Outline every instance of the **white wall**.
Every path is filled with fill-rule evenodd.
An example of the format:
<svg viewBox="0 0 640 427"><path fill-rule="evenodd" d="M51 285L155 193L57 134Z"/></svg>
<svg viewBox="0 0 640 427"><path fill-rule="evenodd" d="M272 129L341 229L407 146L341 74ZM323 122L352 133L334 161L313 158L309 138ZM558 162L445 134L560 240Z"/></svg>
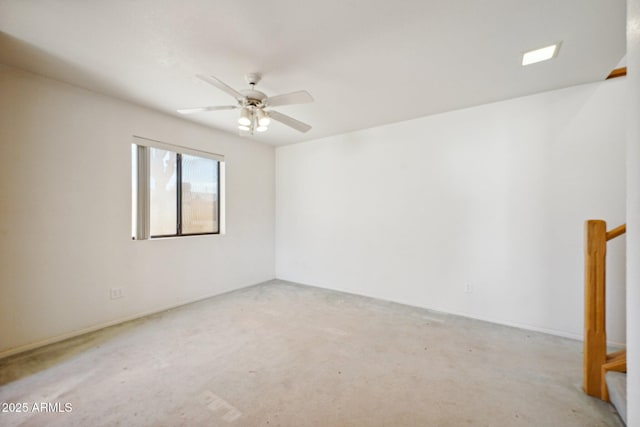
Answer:
<svg viewBox="0 0 640 427"><path fill-rule="evenodd" d="M640 0L627 0L627 34L628 88L626 105L628 109L627 174L628 190L627 194L628 240L627 257L629 261L627 268L627 304L628 316L627 320L628 342L627 353L628 367L627 388L628 393L627 398L628 405L627 419L629 427L640 427L640 248L640 93Z"/></svg>
<svg viewBox="0 0 640 427"><path fill-rule="evenodd" d="M274 278L274 148L217 132L210 129L62 83L0 65L0 193L2 198L0 211L0 356L78 332ZM226 162L226 235L190 237L148 241L131 241L131 152L132 134L225 155ZM110 287L123 287L124 299L109 300Z"/></svg>
<svg viewBox="0 0 640 427"><path fill-rule="evenodd" d="M276 277L285 279L578 338L583 336L583 221L589 218L603 218L613 227L625 222L625 135L624 104L626 81L622 78L462 110L276 149ZM614 241L609 254L609 340L624 343L624 237ZM465 284L470 284L472 293L465 293ZM366 114L366 107L356 113Z"/></svg>

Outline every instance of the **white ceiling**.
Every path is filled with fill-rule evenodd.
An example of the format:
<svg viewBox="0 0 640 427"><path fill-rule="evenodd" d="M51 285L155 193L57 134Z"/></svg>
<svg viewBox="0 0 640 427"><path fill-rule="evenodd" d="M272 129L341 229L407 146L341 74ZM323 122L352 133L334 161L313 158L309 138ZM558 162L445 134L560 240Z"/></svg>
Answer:
<svg viewBox="0 0 640 427"><path fill-rule="evenodd" d="M245 89L244 73L261 72L264 78L257 88L271 95L306 89L316 98L313 104L285 106L276 109L314 126L306 135L275 122L266 133L253 136L256 140L279 146L544 91L604 79L625 54L625 0L478 0L456 1L428 0L325 0L321 1L287 0L250 1L246 0L0 0L0 62L18 67L236 134L237 110L182 116L175 112L176 108L233 104L232 97L195 78L195 74L213 74L236 89ZM563 41L557 59L524 68L520 66L521 52Z"/></svg>

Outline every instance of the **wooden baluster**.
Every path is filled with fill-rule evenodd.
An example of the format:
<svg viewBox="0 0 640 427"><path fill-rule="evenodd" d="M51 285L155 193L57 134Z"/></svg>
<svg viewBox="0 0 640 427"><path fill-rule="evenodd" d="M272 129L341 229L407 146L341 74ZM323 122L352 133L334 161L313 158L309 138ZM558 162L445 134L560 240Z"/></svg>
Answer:
<svg viewBox="0 0 640 427"><path fill-rule="evenodd" d="M606 348L605 307L605 289L606 243L607 239L606 222L601 220L588 220L585 224L585 322L583 368L583 388L586 394L602 399L602 365L607 361Z"/></svg>

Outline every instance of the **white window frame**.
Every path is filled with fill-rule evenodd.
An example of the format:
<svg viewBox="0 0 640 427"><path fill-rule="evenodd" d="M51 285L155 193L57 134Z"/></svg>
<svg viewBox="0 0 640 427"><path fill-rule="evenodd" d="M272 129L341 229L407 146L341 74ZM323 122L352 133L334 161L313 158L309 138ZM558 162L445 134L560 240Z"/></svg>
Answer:
<svg viewBox="0 0 640 427"><path fill-rule="evenodd" d="M132 217L132 239L137 240L162 239L166 238L199 236L199 234L192 235L191 234L152 238L150 234L150 185L149 178L150 163L149 148L155 148L215 160L219 162L218 185L218 205L219 209L218 224L218 232L203 234L208 236L213 235L221 235L225 233L225 163L223 155L203 151L167 143L139 136L133 136L131 144L136 146L136 155L132 162L136 162L134 174L132 167L132 188L135 192L132 196Z"/></svg>

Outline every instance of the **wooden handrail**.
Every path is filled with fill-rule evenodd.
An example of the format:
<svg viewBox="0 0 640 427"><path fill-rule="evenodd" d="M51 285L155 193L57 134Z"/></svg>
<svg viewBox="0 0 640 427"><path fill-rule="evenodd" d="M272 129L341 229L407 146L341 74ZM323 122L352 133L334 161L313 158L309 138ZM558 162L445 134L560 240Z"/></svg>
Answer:
<svg viewBox="0 0 640 427"><path fill-rule="evenodd" d="M606 236L606 240L608 241L620 236L621 235L626 233L626 224L623 224L609 231L607 231Z"/></svg>
<svg viewBox="0 0 640 427"><path fill-rule="evenodd" d="M608 393L604 377L608 370L626 369L626 352L625 354L624 365L619 357L621 352L607 355L606 324L606 259L607 241L626 233L626 224L621 225L609 231L606 230L606 222L601 220L586 220L585 225L585 300L583 370L583 390L589 395L608 400Z"/></svg>
<svg viewBox="0 0 640 427"><path fill-rule="evenodd" d="M626 76L627 74L627 67L623 67L612 70L611 72L607 77L606 79L611 79Z"/></svg>

